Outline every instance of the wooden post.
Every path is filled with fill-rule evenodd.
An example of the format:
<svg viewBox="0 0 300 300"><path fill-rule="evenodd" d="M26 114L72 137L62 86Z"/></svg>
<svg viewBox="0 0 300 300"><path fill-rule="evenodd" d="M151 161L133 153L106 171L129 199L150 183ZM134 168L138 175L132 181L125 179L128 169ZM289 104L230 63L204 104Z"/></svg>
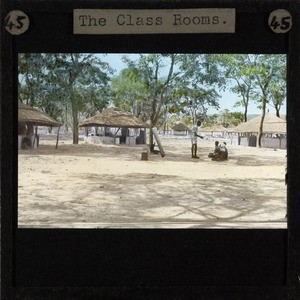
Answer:
<svg viewBox="0 0 300 300"><path fill-rule="evenodd" d="M35 142L36 138L36 128L37 128L36 126L35 131L33 131L33 137L32 148L34 149Z"/></svg>
<svg viewBox="0 0 300 300"><path fill-rule="evenodd" d="M55 146L56 150L58 148L58 144L59 136L60 127L58 127L57 137L56 144L56 148Z"/></svg>
<svg viewBox="0 0 300 300"><path fill-rule="evenodd" d="M143 151L141 154L141 160L148 160L148 151Z"/></svg>

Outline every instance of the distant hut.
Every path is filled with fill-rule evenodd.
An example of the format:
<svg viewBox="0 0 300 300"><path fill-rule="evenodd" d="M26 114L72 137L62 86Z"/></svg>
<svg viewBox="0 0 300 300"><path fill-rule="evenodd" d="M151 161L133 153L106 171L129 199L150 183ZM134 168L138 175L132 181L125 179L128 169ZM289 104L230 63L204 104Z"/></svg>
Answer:
<svg viewBox="0 0 300 300"><path fill-rule="evenodd" d="M178 136L187 135L187 134L189 130L188 126L184 123L182 122L178 122L174 124L173 129L173 134Z"/></svg>
<svg viewBox="0 0 300 300"><path fill-rule="evenodd" d="M159 129L159 133L162 134L171 134L173 133L173 129L171 125L167 123L167 124L162 125Z"/></svg>
<svg viewBox="0 0 300 300"><path fill-rule="evenodd" d="M146 128L149 128L150 126L133 115L118 108L109 108L101 113L92 117L86 119L79 123L78 127L103 127L105 130L103 136L93 137L87 141L106 143L119 143L116 141L123 142L129 144L146 144ZM134 129L139 130L139 133L129 137L129 129ZM114 131L110 132L107 131L108 128L115 129Z"/></svg>
<svg viewBox="0 0 300 300"><path fill-rule="evenodd" d="M37 109L24 104L20 102L18 104L18 149L27 149L31 148L38 147L39 141L39 137L37 133L38 126L57 127L59 128L63 125L45 113ZM57 149L58 143L59 131L58 129L57 136L56 147Z"/></svg>
<svg viewBox="0 0 300 300"><path fill-rule="evenodd" d="M286 149L286 121L276 116L270 114L266 114L264 119L263 126L263 130L262 147L267 148L271 148ZM255 147L257 144L257 140L259 129L259 127L262 116L258 116L246 122L241 124L234 128L234 132L238 134L238 144L243 145Z"/></svg>
<svg viewBox="0 0 300 300"><path fill-rule="evenodd" d="M199 132L207 134L207 133L211 135L212 136L217 133L218 136L223 136L224 134L225 131L226 133L226 128L220 125L212 125L214 126L205 127L201 128L200 126L199 131Z"/></svg>

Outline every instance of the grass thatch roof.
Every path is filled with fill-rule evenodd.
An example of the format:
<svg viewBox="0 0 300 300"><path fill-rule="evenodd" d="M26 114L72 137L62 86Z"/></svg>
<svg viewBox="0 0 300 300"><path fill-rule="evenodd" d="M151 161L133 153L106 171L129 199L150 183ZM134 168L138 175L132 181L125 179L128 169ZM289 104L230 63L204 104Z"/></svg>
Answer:
<svg viewBox="0 0 300 300"><path fill-rule="evenodd" d="M199 131L208 132L225 132L226 130L227 129L220 125L212 125L214 126L204 127L199 129Z"/></svg>
<svg viewBox="0 0 300 300"><path fill-rule="evenodd" d="M286 134L286 121L276 116L270 114L266 114L264 119L263 126L263 133L265 133ZM241 124L236 127L235 126L234 132L241 133L258 133L261 119L262 116L258 116L246 122Z"/></svg>
<svg viewBox="0 0 300 300"><path fill-rule="evenodd" d="M85 120L79 123L78 127L100 126L109 127L119 127L140 128L149 128L150 126L136 117L131 114L127 112L125 112L118 108L110 108L97 115L96 115Z"/></svg>
<svg viewBox="0 0 300 300"><path fill-rule="evenodd" d="M19 102L18 105L18 122L26 123L30 123L36 126L47 126L60 127L62 124L51 117L45 113L37 109L24 104L24 103Z"/></svg>
<svg viewBox="0 0 300 300"><path fill-rule="evenodd" d="M187 131L188 129L188 127L185 123L181 122L177 122L179 123L175 123L172 129L175 131Z"/></svg>

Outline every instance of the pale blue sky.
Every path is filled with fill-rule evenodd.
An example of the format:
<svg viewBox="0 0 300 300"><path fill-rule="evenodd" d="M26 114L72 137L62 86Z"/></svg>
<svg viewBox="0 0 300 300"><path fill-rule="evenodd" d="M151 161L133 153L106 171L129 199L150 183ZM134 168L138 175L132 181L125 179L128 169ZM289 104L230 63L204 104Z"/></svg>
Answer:
<svg viewBox="0 0 300 300"><path fill-rule="evenodd" d="M140 54L104 54L106 55L99 54L100 59L109 63L112 68L116 70L117 75L125 66L121 60L122 56L126 55L132 59L137 59ZM226 109L229 109L229 111L238 111L243 112L243 107L234 107L234 104L239 100L238 95L234 94L227 90L224 92L218 92L222 96L219 100L220 107L219 111ZM257 104L251 102L248 108L248 114L260 114L260 110L257 108ZM218 113L218 110L213 108L208 109L208 114ZM275 109L269 105L267 107L270 113L275 114ZM281 114L286 115L286 104L281 109Z"/></svg>

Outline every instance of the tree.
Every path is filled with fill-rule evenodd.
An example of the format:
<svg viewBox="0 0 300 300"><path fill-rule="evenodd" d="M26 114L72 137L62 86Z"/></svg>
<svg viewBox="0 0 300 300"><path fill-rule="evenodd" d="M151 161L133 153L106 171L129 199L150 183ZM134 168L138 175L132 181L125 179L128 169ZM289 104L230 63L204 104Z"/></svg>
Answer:
<svg viewBox="0 0 300 300"><path fill-rule="evenodd" d="M130 112L144 121L148 121L149 117L146 112L148 112L150 108L149 105L148 100L150 96L147 88L144 83L140 79L142 75L140 70L136 68L127 68L122 70L120 74L112 79L112 83L111 86L112 92L111 94L114 105L121 108L126 111L130 111Z"/></svg>
<svg viewBox="0 0 300 300"><path fill-rule="evenodd" d="M45 70L43 70L44 65L47 57L43 54L34 54L24 53L19 55L18 67L19 75L18 77L19 81L19 100L23 102L32 107L36 105L40 102L41 98L45 91L45 81L46 83L45 74Z"/></svg>
<svg viewBox="0 0 300 300"><path fill-rule="evenodd" d="M272 94L274 90L274 85L276 85L283 80L282 75L285 68L285 57L282 55L277 56L273 55L253 55L248 57L249 62L252 66L252 71L254 75L255 84L257 84L258 88L257 92L258 100L257 102L260 104L261 111L262 111L258 134L258 141L257 146L260 147L262 146L261 142L263 133L263 124L266 112L266 107L272 98Z"/></svg>
<svg viewBox="0 0 300 300"><path fill-rule="evenodd" d="M81 104L86 101L80 96L80 90L85 88L88 89L89 87L98 88L104 87L107 85L109 78L107 72L111 71L108 65L102 62L92 54L58 54L53 57L52 65L55 77L59 84L68 94L71 106L73 130L73 144L78 144L78 116Z"/></svg>
<svg viewBox="0 0 300 300"><path fill-rule="evenodd" d="M18 96L20 101L25 103L31 107L35 106L37 107L55 119L62 121L63 106L61 104L62 95L61 94L61 90L58 85L50 81L48 70L46 66L49 60L50 54L38 53L25 53L23 54L19 54L19 62L18 64L19 74L18 78L19 82Z"/></svg>
<svg viewBox="0 0 300 300"><path fill-rule="evenodd" d="M96 55L92 54L36 54L32 53L24 56L23 61L21 56L19 67L20 73L20 97L27 94L32 99L30 104L36 103L42 109L47 112L51 112L57 114L61 114L65 113L66 118L70 107L73 131L73 143L78 144L78 121L79 113L87 110L92 111L103 107L108 101L98 98L106 92L109 80L109 75L113 72L107 63L103 63Z"/></svg>
<svg viewBox="0 0 300 300"><path fill-rule="evenodd" d="M214 88L215 84L219 83L220 79L218 75L217 62L209 55L202 55L190 54L186 55L176 54L150 54L148 55L140 55L138 60L131 60L127 57L124 57L124 61L127 65L127 69L122 71L119 77L114 80L114 87L116 100L114 102L120 105L124 103L134 111L150 122L151 128L160 125L165 126L170 113L180 113L189 114L191 107L197 115L204 115L208 105L218 107L218 95ZM150 151L154 149L153 136L150 134ZM118 100L118 97L122 97L122 101Z"/></svg>
<svg viewBox="0 0 300 300"><path fill-rule="evenodd" d="M219 124L219 114L213 114L211 115L207 115L206 119L204 120L203 125L205 127L209 127L214 125Z"/></svg>
<svg viewBox="0 0 300 300"><path fill-rule="evenodd" d="M286 99L286 71L287 73L286 66L286 59L284 55L280 55L277 59L278 68L277 69L277 73L276 71L277 76L273 78L273 79L270 86L270 100L269 104L275 108L277 118L278 117L280 117L280 110L282 106Z"/></svg>
<svg viewBox="0 0 300 300"><path fill-rule="evenodd" d="M200 88L191 90L187 88L184 92L181 98L182 99L181 106L183 107L183 111L185 115L189 116L193 124L199 119L202 121L207 118L207 111L209 107L213 107L220 108L217 100L220 96L217 93L215 89L206 89Z"/></svg>
<svg viewBox="0 0 300 300"><path fill-rule="evenodd" d="M242 98L236 102L235 106L237 107L242 106L244 109L244 122L247 122L248 107L251 100L254 100L254 91L252 65L248 63L247 55L240 54L222 55L220 57L221 64L224 69L224 76L226 79L233 86L229 89Z"/></svg>
<svg viewBox="0 0 300 300"><path fill-rule="evenodd" d="M224 77L220 76L220 65L218 56L207 54L191 54L182 56L182 62L179 69L182 71L182 76L180 84L178 84L177 92L180 97L179 107L181 107L181 111L190 116L192 123L195 123L197 119L204 121L207 117L207 111L209 107L219 108L219 101L220 96L217 92L217 88L222 89L225 83ZM178 106L178 103L174 104Z"/></svg>
<svg viewBox="0 0 300 300"><path fill-rule="evenodd" d="M220 112L220 117L219 115L221 125L226 128L227 128L231 125L232 126L236 126L243 122L244 116L244 114L240 112L231 112L227 109L224 109L224 110Z"/></svg>
<svg viewBox="0 0 300 300"><path fill-rule="evenodd" d="M130 83L127 86L126 93L131 91L131 95L126 95L125 99L132 99L126 103L130 103L133 109L133 105L140 108L138 113L149 120L151 128L155 127L158 123L161 117L165 105L169 99L168 92L177 75L174 71L174 68L177 63L177 55L175 54L164 55L160 54L155 54L143 55L141 54L138 60L134 61L129 59L128 57L124 57L124 61L127 65L127 70L121 73L122 79L119 79L117 92L123 90L123 96L125 93L125 89L121 89L125 82ZM150 150L153 151L154 147L153 136L154 135L150 134ZM136 89L133 87L139 87Z"/></svg>
<svg viewBox="0 0 300 300"><path fill-rule="evenodd" d="M271 100L270 105L274 107L276 112L276 116L279 117L280 117L280 110L286 98L286 86L284 82L280 82L282 83L273 83L270 89L271 89Z"/></svg>
<svg viewBox="0 0 300 300"><path fill-rule="evenodd" d="M247 121L247 108L250 101L255 101L261 110L261 116L262 114L258 135L258 145L260 148L263 131L263 124L266 112L267 105L272 103L276 110L277 116L285 98L286 66L285 55L224 55L220 58L225 71L224 73L226 77L236 83L231 90L241 96L242 100L236 103L237 106L242 106L245 108L244 113L244 121Z"/></svg>

